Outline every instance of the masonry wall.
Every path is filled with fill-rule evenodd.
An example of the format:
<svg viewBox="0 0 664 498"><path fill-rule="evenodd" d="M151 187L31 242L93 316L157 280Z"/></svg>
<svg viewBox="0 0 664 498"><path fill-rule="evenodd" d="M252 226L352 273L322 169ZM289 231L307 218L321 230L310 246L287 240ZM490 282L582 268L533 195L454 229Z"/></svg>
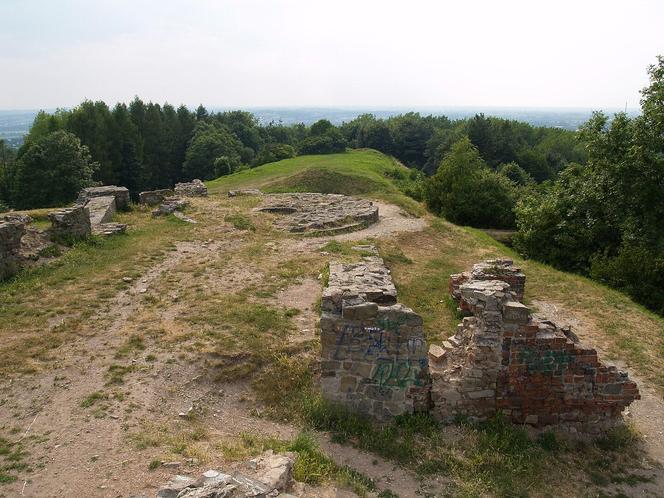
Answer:
<svg viewBox="0 0 664 498"><path fill-rule="evenodd" d="M429 384L426 340L424 336L421 317L405 306L397 303L395 289L388 271L379 257L368 257L359 263L348 265L331 263L329 285L324 291L322 300L321 333L322 350L321 365L321 385L324 398L344 405L353 410L385 420L401 414L429 410Z"/></svg>
<svg viewBox="0 0 664 498"><path fill-rule="evenodd" d="M507 260L493 260L475 266L472 272L451 276L450 290L454 298L458 300L461 310L471 315L463 320L456 333L440 346L431 346L430 354L433 412L439 419L448 420L460 414L481 420L500 411L514 422L538 427L557 426L592 433L601 432L622 421L620 412L639 396L638 388L626 373L600 362L595 350L579 344L574 334L551 321L534 316L520 301L525 283L525 276ZM489 280L483 273L486 268L492 277L504 276L505 280ZM511 285L516 280L518 293L512 291Z"/></svg>

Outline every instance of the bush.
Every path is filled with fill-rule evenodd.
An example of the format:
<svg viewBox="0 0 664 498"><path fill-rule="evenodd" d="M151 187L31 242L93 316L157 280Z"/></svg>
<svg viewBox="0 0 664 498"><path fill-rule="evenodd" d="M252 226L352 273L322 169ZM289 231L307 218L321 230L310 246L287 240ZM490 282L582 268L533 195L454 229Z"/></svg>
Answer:
<svg viewBox="0 0 664 498"><path fill-rule="evenodd" d="M311 136L301 141L298 146L298 152L300 155L311 154L327 154L344 152L346 147L346 142L339 130L335 128L329 128L324 134Z"/></svg>
<svg viewBox="0 0 664 498"><path fill-rule="evenodd" d="M295 157L296 153L294 148L290 145L286 144L268 144L262 148L256 157L254 164L256 166Z"/></svg>
<svg viewBox="0 0 664 498"><path fill-rule="evenodd" d="M514 200L515 194L511 182L506 178L491 171L481 158L478 151L470 142L468 138L464 138L455 144L450 152L441 163L435 175L430 178L426 185L425 198L430 209L437 214L441 215L454 223L483 228L510 228L514 226Z"/></svg>

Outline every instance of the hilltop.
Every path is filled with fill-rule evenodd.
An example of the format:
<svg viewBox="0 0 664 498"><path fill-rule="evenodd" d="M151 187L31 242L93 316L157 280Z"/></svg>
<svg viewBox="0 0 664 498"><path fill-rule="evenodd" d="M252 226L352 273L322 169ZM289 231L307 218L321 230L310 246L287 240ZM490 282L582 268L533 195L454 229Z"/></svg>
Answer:
<svg viewBox="0 0 664 498"><path fill-rule="evenodd" d="M228 468L267 449L296 451L300 457L294 475L309 484L311 496L333 496L333 487L351 489L359 495L414 496L416 492L457 496L656 494L663 484L664 430L659 414L664 407L664 321L620 293L587 279L524 259L480 230L458 226L428 214L423 205L402 193L412 187L408 169L392 158L374 150L356 150L340 154L301 156L248 169L207 182L209 198L193 198L185 213L195 224L172 217L152 218L148 209L137 206L113 220L128 225L127 234L77 244L52 262L28 269L0 287L0 373L0 494L117 496L152 493L174 473L198 473L209 468ZM631 406L630 430L616 431L599 440L576 444L554 436L532 436L499 420L478 426L463 421L443 428L426 418L407 418L387 428L359 418L337 418L321 402L318 394L320 341L318 331L321 294L329 261L358 261L374 245L391 272L401 302L421 315L427 342L438 345L455 330L459 317L447 297L449 276L487 258L511 257L528 276L524 303L569 326L583 342L626 369L639 384L643 399ZM380 222L364 230L327 237L305 237L276 230L272 223L279 215L255 211L261 200L255 196L228 197L229 190L259 189L267 193L294 192L338 193L371 200L379 208ZM161 462L179 462L177 471ZM43 211L31 213L43 220Z"/></svg>

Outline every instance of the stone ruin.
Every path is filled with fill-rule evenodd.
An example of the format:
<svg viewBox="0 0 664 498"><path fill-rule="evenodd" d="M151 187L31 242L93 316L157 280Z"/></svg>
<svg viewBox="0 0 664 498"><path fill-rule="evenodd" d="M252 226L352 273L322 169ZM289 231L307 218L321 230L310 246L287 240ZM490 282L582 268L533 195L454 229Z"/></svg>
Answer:
<svg viewBox="0 0 664 498"><path fill-rule="evenodd" d="M86 208L89 214L92 233L100 235L108 235L126 232L126 224L114 223L111 221L117 210L129 210L130 197L128 189L124 187L112 186L101 186L99 187L90 187L82 190L76 202L77 205Z"/></svg>
<svg viewBox="0 0 664 498"><path fill-rule="evenodd" d="M145 191L139 193L139 203L143 205L152 206L158 205L163 202L167 198L172 197L175 195L173 190L169 189L159 189L161 190Z"/></svg>
<svg viewBox="0 0 664 498"><path fill-rule="evenodd" d="M401 414L429 410L429 380L427 362L427 345L421 317L397 301L397 293L388 270L378 256L367 256L360 263L350 264L330 263L329 286L324 289L322 300L322 314L320 322L322 350L321 365L321 380L323 396L328 400L340 403L354 410L385 420Z"/></svg>
<svg viewBox="0 0 664 498"><path fill-rule="evenodd" d="M0 221L0 280L10 277L20 268L20 256L19 251L21 243L21 239L25 231L25 224L18 220L4 219L4 221Z"/></svg>
<svg viewBox="0 0 664 498"><path fill-rule="evenodd" d="M466 316L453 335L438 345L430 345L427 358L421 319L409 309L396 303L396 292L381 258L371 257L353 265L330 264L330 282L323 294L321 325L322 356L321 361L321 383L324 398L382 419L419 410L429 410L437 420L448 422L460 416L482 421L500 412L515 424L526 424L537 428L558 427L574 432L600 433L622 422L621 411L640 396L636 385L627 374L600 362L596 351L580 344L570 329L534 314L522 303L526 277L509 259L491 260L475 265L470 272L450 276L450 293Z"/></svg>
<svg viewBox="0 0 664 498"><path fill-rule="evenodd" d="M264 195L262 191L258 189L239 189L237 190L230 190L228 193L228 197L253 196L259 196Z"/></svg>
<svg viewBox="0 0 664 498"><path fill-rule="evenodd" d="M115 205L116 209L121 211L129 209L130 199L129 191L126 187L112 186L103 186L84 188L79 194L76 204L85 206L90 199L97 197L113 197L115 200Z"/></svg>
<svg viewBox="0 0 664 498"><path fill-rule="evenodd" d="M262 205L256 210L286 215L275 222L275 228L294 233L306 233L310 235L330 235L363 229L372 224L378 222L378 207L369 201L338 194L302 193L274 194L266 196Z"/></svg>
<svg viewBox="0 0 664 498"><path fill-rule="evenodd" d="M88 210L84 207L79 205L71 208L66 208L51 212L48 215L52 225L51 230L52 235L57 239L84 239L90 236L92 232L90 217Z"/></svg>
<svg viewBox="0 0 664 498"><path fill-rule="evenodd" d="M176 183L175 188L175 195L189 197L207 197L208 193L207 188L203 182L199 179L195 179L190 182L180 183Z"/></svg>
<svg viewBox="0 0 664 498"><path fill-rule="evenodd" d="M189 201L176 197L170 197L166 198L158 208L152 211L152 217L166 216L170 214L174 214L189 205Z"/></svg>

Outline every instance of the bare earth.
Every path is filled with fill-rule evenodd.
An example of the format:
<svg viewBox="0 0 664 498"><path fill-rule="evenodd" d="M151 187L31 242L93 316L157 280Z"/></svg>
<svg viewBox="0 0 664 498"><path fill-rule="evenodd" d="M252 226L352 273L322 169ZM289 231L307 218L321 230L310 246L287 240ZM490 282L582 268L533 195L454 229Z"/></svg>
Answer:
<svg viewBox="0 0 664 498"><path fill-rule="evenodd" d="M183 318L189 309L211 295L222 296L269 280L264 263L274 264L297 255L321 258L320 249L330 238L281 238L264 246L262 264L245 257L240 264L228 263L249 249L244 233L223 222L223 210L212 199L195 201L198 209L207 210L216 221L204 239L178 243L174 249L116 294L110 305L99 309L81 328L79 337L52 352L57 360L34 373L0 379L0 426L13 430L12 441L24 441L33 471L23 479L0 487L0 496L67 497L124 497L134 495L154 496L159 486L176 473L195 475L210 468L230 469L237 465L219 449L245 431L290 439L298 433L298 428L263 418L253 398L252 388L246 381L215 378L211 365L219 354L197 343L201 338L190 337L193 325ZM340 464L348 464L376 480L379 490L388 488L404 498L425 492L435 495L442 481L425 482L390 462L350 447L333 444L323 435L319 438L323 449ZM293 345L316 338L316 304L322 287L318 280L309 276L278 290L267 302L300 311L293 319L297 329L287 338ZM651 457L664 463L664 404L657 394L641 382L642 400L634 404L630 416L644 435ZM396 206L379 202L380 222L363 231L335 236L339 241L391 237L401 232L422 230L427 226L426 219L408 217ZM583 340L601 349L598 335L585 330L583 320L562 314L544 302L537 306L555 318L569 318ZM167 456L155 441L181 437L188 444L194 440L189 456ZM129 366L121 383L109 386L109 373L113 365ZM179 468L147 469L151 461L166 459L180 462ZM135 333L145 337L143 347L122 352L122 348ZM659 470L659 480L633 489L654 492L664 489L664 478ZM87 407L81 403L97 391L105 396ZM322 489L311 496L336 496L334 489ZM178 415L192 408L196 415L193 421ZM193 433L198 430L207 435L199 441Z"/></svg>

